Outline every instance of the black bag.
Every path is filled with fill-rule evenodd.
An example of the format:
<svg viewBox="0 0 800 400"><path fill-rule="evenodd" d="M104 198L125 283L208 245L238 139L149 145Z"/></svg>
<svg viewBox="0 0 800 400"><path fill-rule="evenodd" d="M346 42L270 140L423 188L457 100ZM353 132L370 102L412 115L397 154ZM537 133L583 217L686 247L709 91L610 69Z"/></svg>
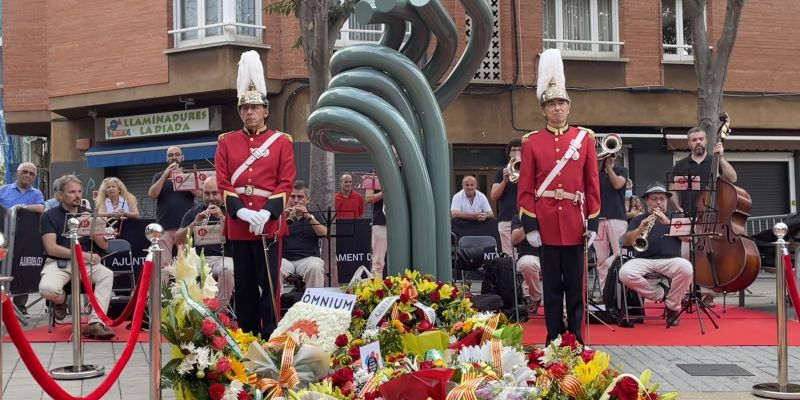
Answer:
<svg viewBox="0 0 800 400"><path fill-rule="evenodd" d="M305 291L305 283L301 275L296 274L292 274L286 277L287 283L292 284L293 288L289 292L281 293L280 300L281 315L285 314L291 306L298 302L300 302Z"/></svg>
<svg viewBox="0 0 800 400"><path fill-rule="evenodd" d="M481 294L493 293L499 295L503 300L503 311L509 314L516 311L515 308L519 305L522 298L521 279L515 279L516 271L513 258L505 254L501 254L483 267L486 271L481 290Z"/></svg>
<svg viewBox="0 0 800 400"><path fill-rule="evenodd" d="M456 255L457 262L456 263L456 268L460 270L471 271L479 269L484 263L484 257L485 249L482 247L469 247L467 248L458 248Z"/></svg>
<svg viewBox="0 0 800 400"><path fill-rule="evenodd" d="M610 315L619 326L626 327L632 327L631 320L638 322L642 322L642 318L644 314L640 298L636 292L632 290L627 290L627 300L629 320L625 320L623 309L625 305L622 296L623 291L622 284L619 280L619 271L622 265L621 257L617 257L609 268L605 283L603 290L603 301L607 310Z"/></svg>
<svg viewBox="0 0 800 400"><path fill-rule="evenodd" d="M495 294L483 294L479 295L476 295L471 298L472 303L475 309L482 312L493 312L500 311L503 306L503 299L499 295Z"/></svg>

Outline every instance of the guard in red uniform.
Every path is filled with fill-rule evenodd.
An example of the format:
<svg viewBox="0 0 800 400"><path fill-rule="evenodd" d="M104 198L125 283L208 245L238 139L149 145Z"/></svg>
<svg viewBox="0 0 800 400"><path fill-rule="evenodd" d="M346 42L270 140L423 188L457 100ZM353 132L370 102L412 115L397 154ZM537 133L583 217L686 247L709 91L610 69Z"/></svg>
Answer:
<svg viewBox="0 0 800 400"><path fill-rule="evenodd" d="M282 239L288 232L283 216L288 194L292 189L296 174L291 136L268 128L265 121L269 113L263 69L258 53L254 51L248 51L241 56L237 88L239 113L244 125L244 129L220 135L215 160L219 189L223 194L227 212L224 227L225 237L232 242L235 269L235 301L239 325L242 329L267 338L276 327L279 307L281 245Z"/></svg>
<svg viewBox="0 0 800 400"><path fill-rule="evenodd" d="M540 59L537 96L547 123L547 128L524 135L522 142L518 197L520 219L529 242L533 247L541 247L540 257L543 277L543 292L548 343L567 330L577 335L579 341L583 343L581 328L584 306L584 266L583 256L585 239L591 245L596 235L600 205L599 181L593 133L590 129L568 126L567 119L570 109L570 100L566 91L562 60L558 49L544 51ZM566 328L563 319L565 294L567 322Z"/></svg>

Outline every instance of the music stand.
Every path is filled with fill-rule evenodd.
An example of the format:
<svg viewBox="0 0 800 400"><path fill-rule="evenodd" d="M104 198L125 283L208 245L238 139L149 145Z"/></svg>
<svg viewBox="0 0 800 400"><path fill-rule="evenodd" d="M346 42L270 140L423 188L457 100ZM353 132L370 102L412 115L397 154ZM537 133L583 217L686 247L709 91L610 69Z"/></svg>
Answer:
<svg viewBox="0 0 800 400"><path fill-rule="evenodd" d="M325 274L327 281L327 286L331 287L332 281L333 262L331 262L332 248L331 238L346 237L355 237L355 218L338 220L337 217L340 212L338 212L329 206L324 210L317 204L318 209L314 211L310 210L309 211L313 216L314 212L323 216L324 221L318 221L326 225L326 234L325 238L327 243L326 248L327 257L329 261L328 270ZM337 227L340 226L349 226L353 229L350 229L349 233L339 233L337 228L337 233L332 233L332 227ZM344 214L349 212L343 212Z"/></svg>
<svg viewBox="0 0 800 400"><path fill-rule="evenodd" d="M224 274L226 269L225 262L225 245L226 243L224 233L224 220L212 220L208 219L199 225L195 225L192 230L193 244L195 247L202 246L211 246L218 245L220 249L222 268L220 275ZM233 301L228 301L226 308L231 315L235 320L236 314L232 307ZM224 294L225 288L224 286L220 289ZM232 300L223 297L221 300Z"/></svg>
<svg viewBox="0 0 800 400"><path fill-rule="evenodd" d="M698 321L700 326L701 334L705 334L702 314L706 315L714 328L720 329L713 317L719 318L720 316L705 304L700 293L700 286L697 282L695 245L697 240L705 240L712 236L719 236L715 231L717 220L717 210L707 204L702 212L704 221L699 220L696 202L699 195L705 192L709 197L714 195L712 190L701 184L703 175L698 174L668 173L668 180L671 184L673 190L690 196L689 209L685 209L681 219L676 220L678 212L671 215L671 230L676 229L674 221L683 225L687 216L690 222L688 234L673 236L689 237L689 260L692 265L693 278L692 285L685 302L682 302L681 310L673 318L667 322L667 330L684 313L690 313L697 312ZM703 232L697 233L698 226L703 227ZM708 173L706 182L710 181L712 175Z"/></svg>

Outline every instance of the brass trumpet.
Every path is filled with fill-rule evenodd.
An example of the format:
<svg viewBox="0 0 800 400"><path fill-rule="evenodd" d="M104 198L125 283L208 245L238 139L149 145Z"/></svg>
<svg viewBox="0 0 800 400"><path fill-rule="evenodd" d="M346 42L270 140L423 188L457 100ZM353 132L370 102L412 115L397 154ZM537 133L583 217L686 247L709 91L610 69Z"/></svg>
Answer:
<svg viewBox="0 0 800 400"><path fill-rule="evenodd" d="M597 160L599 161L604 159L608 157L616 158L617 153L619 153L622 149L622 140L619 134L608 134L601 140L600 149L601 150L597 155Z"/></svg>
<svg viewBox="0 0 800 400"><path fill-rule="evenodd" d="M295 207L291 206L290 208L286 209L286 224L288 225L292 225L296 222L300 220L302 217L302 215L298 213Z"/></svg>
<svg viewBox="0 0 800 400"><path fill-rule="evenodd" d="M517 155L511 158L508 163L506 167L509 172L509 181L513 183L517 183L519 176L521 164L521 157Z"/></svg>
<svg viewBox="0 0 800 400"><path fill-rule="evenodd" d="M641 237L636 238L633 245L633 249L638 252L643 252L647 250L649 246L649 242L647 239L647 237L654 226L658 219L657 215L651 222L646 225L644 230L640 236ZM661 212L661 208L653 208L653 216L657 212Z"/></svg>

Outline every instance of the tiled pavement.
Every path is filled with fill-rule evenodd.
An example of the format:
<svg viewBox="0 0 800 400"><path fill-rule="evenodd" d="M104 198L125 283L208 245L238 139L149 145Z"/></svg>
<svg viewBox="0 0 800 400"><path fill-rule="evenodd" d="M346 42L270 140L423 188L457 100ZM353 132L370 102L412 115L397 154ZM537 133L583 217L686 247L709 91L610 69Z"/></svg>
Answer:
<svg viewBox="0 0 800 400"><path fill-rule="evenodd" d="M680 398L702 400L722 399L731 400L756 398L749 393L753 384L775 381L777 372L777 352L774 346L682 347L637 346L601 346L597 348L610 352L612 362L623 367L624 371L637 374L646 368L653 370L652 382L659 382L663 390L681 392ZM3 347L3 368L4 400L27 400L50 399L38 386L20 360L13 344L5 343ZM119 380L104 398L115 400L148 400L149 351L147 343L140 343ZM735 364L754 375L734 377L692 377L675 364ZM774 310L774 276L763 273L750 288L747 300L748 308ZM99 343L93 342L84 344L85 362L103 365L109 372L126 343ZM67 343L36 343L32 346L47 369L71 364L71 345ZM102 377L80 381L60 381L61 386L74 396L87 395L102 381ZM800 347L789 347L789 380L796 382L800 381ZM46 323L42 308L38 306L31 310L31 327ZM162 399L174 399L174 393L165 389Z"/></svg>

